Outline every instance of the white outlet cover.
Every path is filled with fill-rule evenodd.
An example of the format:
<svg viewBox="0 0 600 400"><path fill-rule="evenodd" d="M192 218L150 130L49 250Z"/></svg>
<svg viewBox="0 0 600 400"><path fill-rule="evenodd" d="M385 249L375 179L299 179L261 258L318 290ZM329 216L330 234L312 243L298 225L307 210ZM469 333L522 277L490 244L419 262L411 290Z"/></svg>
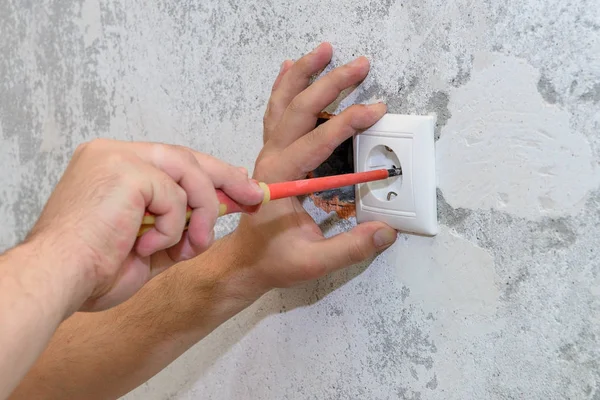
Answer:
<svg viewBox="0 0 600 400"><path fill-rule="evenodd" d="M356 185L356 213L358 222L381 221L400 231L433 237L438 233L435 165L434 132L436 117L392 114L387 114L369 129L354 137L354 171L359 172L385 168L402 167L402 175L384 180Z"/></svg>

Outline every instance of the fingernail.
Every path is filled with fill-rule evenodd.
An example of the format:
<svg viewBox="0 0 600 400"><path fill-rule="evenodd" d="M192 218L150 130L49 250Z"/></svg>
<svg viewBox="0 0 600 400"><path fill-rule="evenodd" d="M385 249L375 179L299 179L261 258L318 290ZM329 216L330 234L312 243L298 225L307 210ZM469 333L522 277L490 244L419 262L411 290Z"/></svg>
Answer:
<svg viewBox="0 0 600 400"><path fill-rule="evenodd" d="M358 58L348 63L347 65L351 67L354 67L360 64L360 58Z"/></svg>
<svg viewBox="0 0 600 400"><path fill-rule="evenodd" d="M248 175L248 170L246 168L242 167L238 167L238 169L242 174L247 175Z"/></svg>
<svg viewBox="0 0 600 400"><path fill-rule="evenodd" d="M365 63L364 59L363 57L359 57L347 64L347 66L354 67L360 66Z"/></svg>
<svg viewBox="0 0 600 400"><path fill-rule="evenodd" d="M284 70L286 63L286 61L285 61L281 64L279 73L280 73Z"/></svg>
<svg viewBox="0 0 600 400"><path fill-rule="evenodd" d="M373 242L377 248L382 248L387 247L394 243L397 237L397 232L392 229L382 228L377 230L373 236Z"/></svg>
<svg viewBox="0 0 600 400"><path fill-rule="evenodd" d="M379 103L370 104L366 106L371 110L376 111L387 111L387 107L385 103L381 102L377 102Z"/></svg>
<svg viewBox="0 0 600 400"><path fill-rule="evenodd" d="M256 192L261 194L264 195L264 191L260 186L257 181L253 180L250 181L252 187Z"/></svg>
<svg viewBox="0 0 600 400"><path fill-rule="evenodd" d="M318 53L319 49L321 48L322 44L320 44L309 54L314 54Z"/></svg>

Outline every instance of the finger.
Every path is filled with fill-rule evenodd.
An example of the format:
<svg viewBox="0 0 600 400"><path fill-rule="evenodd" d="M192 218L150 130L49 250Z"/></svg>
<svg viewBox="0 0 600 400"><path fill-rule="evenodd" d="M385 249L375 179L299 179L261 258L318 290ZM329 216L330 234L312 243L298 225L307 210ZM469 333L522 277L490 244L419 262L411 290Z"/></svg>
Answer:
<svg viewBox="0 0 600 400"><path fill-rule="evenodd" d="M208 176L211 180L215 188L220 189L228 195L232 199L238 203L246 205L253 205L260 204L264 198L264 193L263 189L250 179L247 173L234 166L209 155L192 151L192 153L202 169Z"/></svg>
<svg viewBox="0 0 600 400"><path fill-rule="evenodd" d="M189 232L184 230L181 240L176 244L163 251L152 254L150 258L149 263L148 280L158 275L174 265L176 263L190 259L203 252L198 250L196 246L192 244L189 238Z"/></svg>
<svg viewBox="0 0 600 400"><path fill-rule="evenodd" d="M195 168L196 163L200 168L201 172L210 178L213 188L221 189L236 202L247 205L255 205L261 203L264 197L264 191L253 181L249 178L247 170L242 167L237 167L204 153L198 152L183 146L171 145L160 145L152 143L144 143L140 145L156 147L152 150L156 154L149 160L157 167L164 170L176 180L181 176L185 177L188 168ZM191 178L190 190L198 187L197 181ZM189 190L182 177L180 183L186 190ZM151 151L146 147L144 153ZM194 204L190 203L190 207L195 208ZM218 200L215 205L218 211ZM189 194L190 200L194 194ZM206 187L200 186L203 191Z"/></svg>
<svg viewBox="0 0 600 400"><path fill-rule="evenodd" d="M313 243L307 251L303 253L303 257L308 257L309 261L306 272L307 274L306 278L312 280L323 276L331 272L363 261L372 258L379 252L384 250L393 244L397 237L397 232L387 225L381 222L369 222L358 225L349 232L342 233L328 239L324 239Z"/></svg>
<svg viewBox="0 0 600 400"><path fill-rule="evenodd" d="M266 143L269 139L272 133L276 127L279 120L278 116L282 114L281 110L285 110L285 107L281 107L277 108L270 100L267 105L263 119L263 143ZM283 77L295 62L287 60L282 63L280 71L273 85L271 93L273 94L277 89L279 87ZM273 112L273 106L277 112Z"/></svg>
<svg viewBox="0 0 600 400"><path fill-rule="evenodd" d="M100 311L110 308L127 300L131 295L139 290L151 278L149 269L144 259L131 252L124 261L117 277L111 287L107 287L105 292L98 293L88 299L80 309L80 311Z"/></svg>
<svg viewBox="0 0 600 400"><path fill-rule="evenodd" d="M286 73L291 67L294 63L294 61L292 60L285 60L282 64L280 68L280 71L276 79L273 84L271 92L273 93L279 86L281 82L283 77Z"/></svg>
<svg viewBox="0 0 600 400"><path fill-rule="evenodd" d="M192 243L189 237L189 232L185 231L180 242L166 251L168 257L164 257L161 259L153 260L152 265L152 272L153 276L157 273L159 273L170 266L174 263L187 260L195 257L200 254L214 243L214 229L210 235L205 248L200 248Z"/></svg>
<svg viewBox="0 0 600 400"><path fill-rule="evenodd" d="M156 252L170 247L179 242L186 223L186 212L187 196L185 191L168 175L164 172L152 167L148 166L141 171L148 184L142 191L147 209L156 215L155 222L153 228L140 237L135 246L136 252L142 257L148 256Z"/></svg>
<svg viewBox="0 0 600 400"><path fill-rule="evenodd" d="M287 108L282 118L280 126L285 128L285 138L282 138L282 143L287 146L310 131L315 127L319 113L333 102L340 94L344 90L364 80L368 73L370 68L369 61L364 57L360 57L350 63L335 69L311 85L293 99Z"/></svg>
<svg viewBox="0 0 600 400"><path fill-rule="evenodd" d="M167 250L168 257L170 262L177 262L186 260L190 259L199 254L198 249L193 245L191 243L188 232L184 232L184 233L180 242L174 246ZM153 272L155 266L160 270L164 268L164 264L169 264L164 262L157 265L153 263Z"/></svg>
<svg viewBox="0 0 600 400"><path fill-rule="evenodd" d="M277 88L273 92L269 101L269 115L267 118L269 121L269 126L271 126L271 121L279 122L286 109L294 97L308 87L312 76L326 67L331 60L333 50L329 43L321 43L317 48L294 63L282 78L280 83ZM277 143L278 137L271 135L270 140L272 139Z"/></svg>
<svg viewBox="0 0 600 400"><path fill-rule="evenodd" d="M358 132L370 127L378 121L387 111L386 105L381 103L369 105L354 105L346 109L340 114L321 125L286 148L282 154L282 159L287 161L280 166L277 179L286 180L297 179L305 177L307 173L313 170L325 161L340 144Z"/></svg>
<svg viewBox="0 0 600 400"><path fill-rule="evenodd" d="M184 214L188 204L192 209L188 229L190 242L197 252L205 250L210 244L212 231L218 216L219 203L215 190L215 185L209 173L205 171L198 161L198 153L181 146L173 146L150 143L142 143L137 149L152 165L169 175L184 191L187 197L187 204L184 204L182 209ZM237 168L230 166L236 175L243 175ZM255 195L262 200L262 196ZM179 239L172 244L178 243Z"/></svg>

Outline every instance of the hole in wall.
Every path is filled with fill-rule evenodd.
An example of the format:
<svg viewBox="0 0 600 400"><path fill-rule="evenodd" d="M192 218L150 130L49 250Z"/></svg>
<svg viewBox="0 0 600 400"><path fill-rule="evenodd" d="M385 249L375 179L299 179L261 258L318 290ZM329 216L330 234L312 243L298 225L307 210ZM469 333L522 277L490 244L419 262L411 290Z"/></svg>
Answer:
<svg viewBox="0 0 600 400"><path fill-rule="evenodd" d="M356 215L355 204L355 195L354 186L348 186L346 187L324 191L311 194L310 197L316 206L327 212L335 211L340 218L348 218ZM314 170L308 174L308 178L336 175L350 173L354 172L353 141L351 137L336 148L329 158ZM317 122L317 126L328 121L334 115L325 113L321 113Z"/></svg>
<svg viewBox="0 0 600 400"><path fill-rule="evenodd" d="M372 149L367 157L367 170L387 169L396 168L401 168L401 164L395 152L390 147L383 145L378 145ZM400 175L383 180L367 183L370 191L375 197L382 201L393 201L397 196L398 190L402 184L402 175Z"/></svg>

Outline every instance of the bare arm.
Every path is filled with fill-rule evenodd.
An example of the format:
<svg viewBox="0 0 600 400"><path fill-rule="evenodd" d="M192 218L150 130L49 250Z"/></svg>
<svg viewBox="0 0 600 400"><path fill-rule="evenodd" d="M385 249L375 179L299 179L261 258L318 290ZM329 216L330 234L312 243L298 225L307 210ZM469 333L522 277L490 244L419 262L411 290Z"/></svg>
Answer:
<svg viewBox="0 0 600 400"><path fill-rule="evenodd" d="M242 217L240 225L233 234L223 239L197 258L179 264L157 277L126 303L100 314L76 314L59 328L48 349L14 394L13 399L114 398L126 393L151 377L222 323L274 287L287 287L320 277L332 271L367 259L391 245L396 240L396 232L385 224L376 222L361 224L348 232L326 239L312 219L303 209L297 198L269 202L255 215ZM275 82L272 96L265 117L265 145L256 163L255 178L267 182L298 179L327 159L334 148L357 132L372 125L387 111L384 105L353 106L314 130L318 113L337 97L340 91L361 81L368 74L368 60L361 58L351 65L338 68L307 88L311 76L326 66L331 58L331 46L322 44L319 49L294 63L286 62Z"/></svg>
<svg viewBox="0 0 600 400"><path fill-rule="evenodd" d="M262 201L264 193L248 179L247 173L204 154L176 146L146 143L129 143L99 140L79 146L26 242L0 255L0 400L7 397L41 353L59 324L77 310L95 311L109 308L126 300L150 279L179 261L191 258L207 248L213 240L212 229L218 214L217 186L241 202L257 204ZM157 215L154 226L137 238L146 208ZM190 224L185 234L186 204L192 207Z"/></svg>
<svg viewBox="0 0 600 400"><path fill-rule="evenodd" d="M61 399L72 398L99 399L116 398L131 390L157 373L200 339L207 335L221 323L248 305L259 293L243 298L229 291L231 278L226 271L236 264L227 248L229 237L218 242L192 262L183 262L171 268L147 284L130 300L112 309L99 313L76 313L59 327L46 350L14 393L11 399ZM196 263L201 263L206 267L196 268Z"/></svg>
<svg viewBox="0 0 600 400"><path fill-rule="evenodd" d="M75 264L60 256L64 254L60 249L54 248L38 241L26 243L0 256L0 314L2 319L0 323L0 384L0 399L8 396L35 361L46 345L62 320L75 311L93 291L93 279Z"/></svg>

